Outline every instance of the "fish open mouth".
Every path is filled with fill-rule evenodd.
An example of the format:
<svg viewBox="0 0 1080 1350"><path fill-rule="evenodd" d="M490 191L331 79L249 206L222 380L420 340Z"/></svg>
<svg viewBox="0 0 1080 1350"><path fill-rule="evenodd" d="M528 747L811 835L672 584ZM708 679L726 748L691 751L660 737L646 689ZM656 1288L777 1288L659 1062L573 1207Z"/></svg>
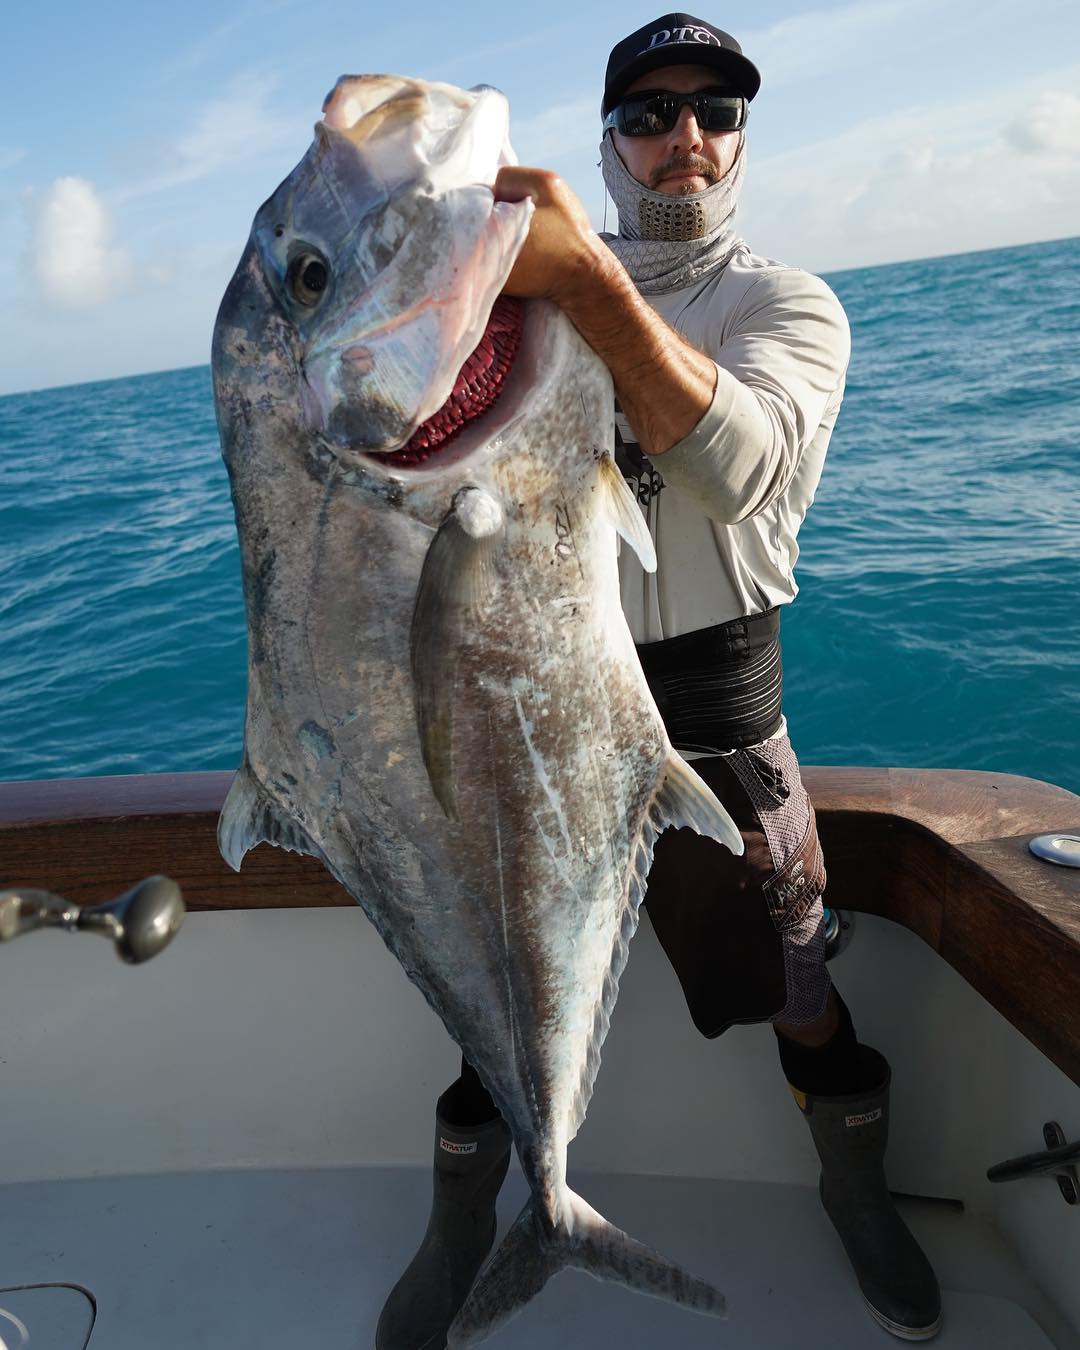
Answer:
<svg viewBox="0 0 1080 1350"><path fill-rule="evenodd" d="M445 403L415 430L407 443L396 451L378 457L395 467L421 465L443 450L470 424L485 414L499 398L521 344L524 322L524 306L521 300L503 295L496 299L481 339L460 370L452 391Z"/></svg>

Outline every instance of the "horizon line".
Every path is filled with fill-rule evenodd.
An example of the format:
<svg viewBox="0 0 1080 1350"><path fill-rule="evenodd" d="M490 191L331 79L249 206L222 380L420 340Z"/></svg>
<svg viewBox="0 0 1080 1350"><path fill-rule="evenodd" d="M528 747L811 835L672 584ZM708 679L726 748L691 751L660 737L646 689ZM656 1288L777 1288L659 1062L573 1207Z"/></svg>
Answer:
<svg viewBox="0 0 1080 1350"><path fill-rule="evenodd" d="M815 273L827 281L831 277L840 277L870 270L883 270L919 263L933 263L955 258L1059 244L1080 240L1080 233L1046 239L1035 239L1007 245L992 245L975 249L963 249L952 252L895 259L886 262L859 264L851 267L831 268ZM0 391L0 400L42 393L83 388L125 380L148 378L210 368L211 363L207 361L185 365L130 372L111 376L101 376L89 379Z"/></svg>

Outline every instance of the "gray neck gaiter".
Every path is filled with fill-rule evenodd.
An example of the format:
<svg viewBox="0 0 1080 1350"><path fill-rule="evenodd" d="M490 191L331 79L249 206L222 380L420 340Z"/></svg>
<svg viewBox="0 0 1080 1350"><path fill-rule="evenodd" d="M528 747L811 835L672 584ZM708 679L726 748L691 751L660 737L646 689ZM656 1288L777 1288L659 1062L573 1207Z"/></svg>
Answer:
<svg viewBox="0 0 1080 1350"><path fill-rule="evenodd" d="M741 242L734 232L734 219L745 168L746 144L743 134L735 161L727 174L702 192L682 197L651 191L632 177L614 146L611 134L605 134L600 147L604 181L619 214L619 233L600 235L625 267L641 294L648 296L681 289L726 264Z"/></svg>

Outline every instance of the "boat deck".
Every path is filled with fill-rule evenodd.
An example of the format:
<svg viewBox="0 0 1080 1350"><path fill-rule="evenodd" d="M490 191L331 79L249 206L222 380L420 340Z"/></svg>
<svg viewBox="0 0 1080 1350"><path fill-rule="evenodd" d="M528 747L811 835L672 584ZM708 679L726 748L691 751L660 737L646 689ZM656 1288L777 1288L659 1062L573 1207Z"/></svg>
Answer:
<svg viewBox="0 0 1080 1350"><path fill-rule="evenodd" d="M195 907L173 946L146 966L123 968L101 940L36 932L3 952L0 1008L0 1350L334 1350L371 1350L377 1310L420 1239L429 1203L432 1103L457 1071L457 1050L361 913L312 861L259 848L239 876L225 873L212 835L225 775L197 775L146 783L36 785L0 794L6 881L42 884L86 902L110 897L153 869L175 873ZM991 1186L986 1169L1041 1147L1043 1125L1056 1121L1071 1142L1080 1132L1080 958L1080 874L1041 870L1025 844L1036 828L1080 830L1080 799L1044 785L895 770L813 770L834 902L860 911L853 941L832 965L863 1040L886 1052L894 1068L888 1174L895 1189L919 1194L904 1210L940 1276L947 1310L941 1350L1080 1350L1080 1206L1067 1206L1049 1176ZM816 1195L817 1158L778 1067L770 1028L741 1027L710 1043L693 1033L674 977L647 923L635 939L587 1122L570 1149L571 1183L614 1223L715 1282L728 1295L729 1319L719 1323L568 1271L490 1342L494 1350L584 1347L843 1350L897 1344L870 1319ZM521 1206L525 1188L515 1173L499 1199L504 1229Z"/></svg>
<svg viewBox="0 0 1080 1350"><path fill-rule="evenodd" d="M408 1261L426 1221L431 1179L424 1168L351 1167L292 1170L246 1170L26 1183L5 1188L0 1263L8 1284L54 1281L80 1285L93 1292L98 1308L89 1350L170 1350L197 1346L212 1350L357 1350L373 1346L375 1322L384 1296ZM715 1281L728 1298L728 1318L718 1322L570 1271L559 1275L524 1312L490 1342L494 1350L591 1350L608 1345L627 1350L809 1350L866 1350L898 1344L870 1319L813 1189L795 1185L588 1173L571 1179L591 1203L627 1230ZM942 1350L1075 1350L1080 1342L991 1225L940 1202L909 1200L900 1205L938 1270L944 1291L946 1325L934 1345ZM82 1350L90 1304L68 1292L29 1290L17 1296L0 1294L0 1305L19 1314L30 1333L29 1350ZM527 1191L516 1171L499 1197L501 1227L511 1222Z"/></svg>

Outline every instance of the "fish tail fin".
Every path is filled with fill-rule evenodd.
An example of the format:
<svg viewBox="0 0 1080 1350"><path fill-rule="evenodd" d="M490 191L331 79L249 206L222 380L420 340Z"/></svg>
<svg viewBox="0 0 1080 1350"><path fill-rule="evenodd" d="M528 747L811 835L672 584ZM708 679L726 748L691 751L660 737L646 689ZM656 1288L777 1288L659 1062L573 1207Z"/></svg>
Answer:
<svg viewBox="0 0 1080 1350"><path fill-rule="evenodd" d="M563 1202L571 1221L552 1230L532 1196L484 1269L448 1331L447 1350L462 1350L484 1340L518 1313L558 1271L571 1266L582 1269L595 1278L615 1282L651 1296L667 1299L699 1312L724 1317L726 1300L718 1290L612 1225L576 1194L566 1191Z"/></svg>

